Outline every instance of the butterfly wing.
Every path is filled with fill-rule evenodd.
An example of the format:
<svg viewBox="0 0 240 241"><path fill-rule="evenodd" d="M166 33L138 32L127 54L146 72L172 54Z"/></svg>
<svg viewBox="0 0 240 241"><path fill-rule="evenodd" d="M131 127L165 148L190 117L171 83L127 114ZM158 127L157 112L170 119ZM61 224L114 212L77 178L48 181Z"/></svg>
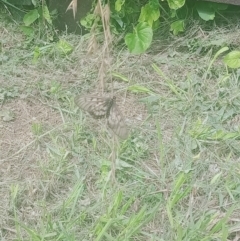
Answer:
<svg viewBox="0 0 240 241"><path fill-rule="evenodd" d="M116 103L116 97L108 98L109 97L88 96L77 96L75 99L75 104L81 108L81 109L86 111L90 113L94 118L100 118L107 117L108 121L108 125L116 135L123 139L126 139L129 133L129 132L128 128Z"/></svg>
<svg viewBox="0 0 240 241"><path fill-rule="evenodd" d="M114 97L113 96L111 108L109 109L108 122L109 127L111 128L114 133L120 137L120 138L125 139L128 137L129 131L124 119L116 103L116 98Z"/></svg>
<svg viewBox="0 0 240 241"><path fill-rule="evenodd" d="M81 109L86 111L90 113L94 118L101 118L105 117L107 113L111 107L111 102L112 98L108 98L95 96L86 96L80 97L82 96L77 96L75 99L75 104L81 108Z"/></svg>

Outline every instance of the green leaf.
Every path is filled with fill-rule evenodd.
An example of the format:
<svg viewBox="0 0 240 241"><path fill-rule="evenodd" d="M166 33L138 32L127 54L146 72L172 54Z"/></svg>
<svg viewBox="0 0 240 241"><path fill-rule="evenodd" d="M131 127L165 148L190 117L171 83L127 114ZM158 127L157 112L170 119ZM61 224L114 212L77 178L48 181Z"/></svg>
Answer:
<svg viewBox="0 0 240 241"><path fill-rule="evenodd" d="M125 1L126 0L116 0L115 5L115 10L118 12L121 10L123 5L124 5Z"/></svg>
<svg viewBox="0 0 240 241"><path fill-rule="evenodd" d="M185 4L185 0L167 0L168 4L171 9L175 9L175 10L180 8Z"/></svg>
<svg viewBox="0 0 240 241"><path fill-rule="evenodd" d="M224 63L231 68L240 68L240 51L233 51L229 53L224 57Z"/></svg>
<svg viewBox="0 0 240 241"><path fill-rule="evenodd" d="M147 23L143 22L144 23L140 23L134 28L134 32L132 33L128 33L125 37L125 42L129 49L131 53L139 54L145 52L146 50L150 45L152 41L153 33L152 29Z"/></svg>
<svg viewBox="0 0 240 241"><path fill-rule="evenodd" d="M177 16L176 11L177 10L171 9L170 10L170 18L175 18Z"/></svg>
<svg viewBox="0 0 240 241"><path fill-rule="evenodd" d="M33 61L36 62L37 62L38 59L41 53L39 47L36 46L34 50L34 54Z"/></svg>
<svg viewBox="0 0 240 241"><path fill-rule="evenodd" d="M212 8L216 10L216 11L221 10L226 10L228 8L228 4L219 3L215 3L213 2L211 3L210 3Z"/></svg>
<svg viewBox="0 0 240 241"><path fill-rule="evenodd" d="M73 50L73 48L67 41L63 40L59 40L56 46L57 46L57 48L61 54L65 55L70 54Z"/></svg>
<svg viewBox="0 0 240 241"><path fill-rule="evenodd" d="M126 77L122 75L115 72L112 72L112 75L115 77L119 78L124 81L127 82L129 82L129 79Z"/></svg>
<svg viewBox="0 0 240 241"><path fill-rule="evenodd" d="M216 3L204 2L197 2L196 4L196 8L200 17L204 20L206 21L213 20L215 17L215 12L216 12L220 10L225 10L229 7L228 6L227 4Z"/></svg>
<svg viewBox="0 0 240 241"><path fill-rule="evenodd" d="M204 2L197 2L196 7L198 13L201 18L206 21L213 20L215 17L215 11L212 7L211 4Z"/></svg>
<svg viewBox="0 0 240 241"><path fill-rule="evenodd" d="M20 26L21 31L22 31L25 35L31 37L29 36L33 36L34 32L34 29L32 27L28 26Z"/></svg>
<svg viewBox="0 0 240 241"><path fill-rule="evenodd" d="M25 15L23 19L24 24L27 26L29 26L39 18L39 14L37 9L34 9L30 11L26 14Z"/></svg>
<svg viewBox="0 0 240 241"><path fill-rule="evenodd" d="M144 6L141 8L141 13L139 18L139 22L146 22L152 27L153 22L159 19L160 15L160 13L159 8L157 8L149 2L150 3L148 3Z"/></svg>
<svg viewBox="0 0 240 241"><path fill-rule="evenodd" d="M52 25L52 22L50 14L47 6L45 4L42 8L43 17L45 18L48 23Z"/></svg>
<svg viewBox="0 0 240 241"><path fill-rule="evenodd" d="M173 31L173 34L176 35L180 32L184 32L184 20L180 20L173 22L171 25L170 31Z"/></svg>
<svg viewBox="0 0 240 241"><path fill-rule="evenodd" d="M130 91L134 93L154 93L152 91L147 88L143 86L137 85L131 85L133 86L129 86L128 89Z"/></svg>
<svg viewBox="0 0 240 241"><path fill-rule="evenodd" d="M93 14L88 14L88 15L80 20L81 25L88 29L90 29L92 26L96 18L97 17Z"/></svg>

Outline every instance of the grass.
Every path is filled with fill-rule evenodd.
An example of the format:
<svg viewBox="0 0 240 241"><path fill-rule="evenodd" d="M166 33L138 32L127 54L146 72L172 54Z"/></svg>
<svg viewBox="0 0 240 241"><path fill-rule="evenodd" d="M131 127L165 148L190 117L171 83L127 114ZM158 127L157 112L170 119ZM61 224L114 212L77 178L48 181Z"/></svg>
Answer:
<svg viewBox="0 0 240 241"><path fill-rule="evenodd" d="M112 69L114 82L120 108L132 130L128 139L116 145L104 121L94 120L87 114L77 109L73 100L76 95L94 89L97 85L99 55L86 56L87 35L83 40L79 40L79 36L71 35L60 37L76 48L67 58L55 52L54 44L47 45L50 50L45 52L36 60L33 53L37 43L28 43L16 25L1 18L1 38L2 42L0 84L1 115L0 130L0 240L30 240L34 241L53 240L83 241L140 240L144 241L183 240L239 240L240 223L239 218L239 121L239 70L227 70L222 61L224 47L237 48L239 36L236 22L226 28L221 27L209 30L197 23L184 36L168 40L168 45L158 51L153 51L160 43L154 43L148 53L141 56L130 55L126 50L115 51Z"/></svg>

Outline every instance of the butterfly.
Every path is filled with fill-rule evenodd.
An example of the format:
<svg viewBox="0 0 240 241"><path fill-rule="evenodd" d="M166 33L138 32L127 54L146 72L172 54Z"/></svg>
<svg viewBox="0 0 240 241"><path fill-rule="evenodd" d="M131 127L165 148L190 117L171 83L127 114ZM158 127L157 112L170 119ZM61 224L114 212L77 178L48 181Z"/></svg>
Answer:
<svg viewBox="0 0 240 241"><path fill-rule="evenodd" d="M128 127L125 123L124 119L116 103L116 98L115 96L111 97L107 97L93 96L89 95L91 96L82 96L84 97L79 96L75 97L75 104L81 108L81 109L86 111L91 114L94 118L98 119L106 117L108 125L116 135L123 139L126 139L129 133Z"/></svg>

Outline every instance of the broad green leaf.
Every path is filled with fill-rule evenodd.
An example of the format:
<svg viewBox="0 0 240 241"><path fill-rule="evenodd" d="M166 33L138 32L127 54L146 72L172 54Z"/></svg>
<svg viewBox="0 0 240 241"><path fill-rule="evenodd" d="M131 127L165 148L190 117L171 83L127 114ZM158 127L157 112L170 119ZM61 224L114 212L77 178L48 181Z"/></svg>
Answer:
<svg viewBox="0 0 240 241"><path fill-rule="evenodd" d="M20 26L21 31L27 36L33 36L34 33L34 29L32 27L28 26Z"/></svg>
<svg viewBox="0 0 240 241"><path fill-rule="evenodd" d="M121 27L119 28L124 28L125 27L125 23L124 23L122 18L117 14L112 14L111 17L112 19L116 21L116 23ZM118 31L116 30L112 29L114 30L112 31Z"/></svg>
<svg viewBox="0 0 240 241"><path fill-rule="evenodd" d="M119 12L121 10L123 5L124 5L125 1L126 0L116 0L115 5L115 10Z"/></svg>
<svg viewBox="0 0 240 241"><path fill-rule="evenodd" d="M149 23L142 22L137 25L133 33L128 33L125 37L125 42L128 47L129 51L132 53L139 54L145 52L146 50L150 45L152 41L153 33L152 28L147 24Z"/></svg>
<svg viewBox="0 0 240 241"><path fill-rule="evenodd" d="M227 4L216 3L204 2L197 2L196 7L197 10L199 15L202 19L206 21L213 20L215 17L215 12L221 10L225 10L229 7L228 6Z"/></svg>
<svg viewBox="0 0 240 241"><path fill-rule="evenodd" d="M158 29L159 29L160 23L160 21L155 21L154 23L153 21L152 30L154 31Z"/></svg>
<svg viewBox="0 0 240 241"><path fill-rule="evenodd" d="M47 6L45 4L42 8L43 17L45 18L48 23L52 25L52 22L50 14Z"/></svg>
<svg viewBox="0 0 240 241"><path fill-rule="evenodd" d="M174 9L170 9L170 18L175 18L176 16L176 10Z"/></svg>
<svg viewBox="0 0 240 241"><path fill-rule="evenodd" d="M60 53L65 55L70 54L73 50L73 48L67 41L63 40L59 40L56 46Z"/></svg>
<svg viewBox="0 0 240 241"><path fill-rule="evenodd" d="M184 20L180 20L173 22L171 25L170 31L173 31L173 34L176 35L180 32L184 32Z"/></svg>
<svg viewBox="0 0 240 241"><path fill-rule="evenodd" d="M146 5L141 8L141 13L139 18L139 22L146 22L152 27L153 22L159 19L160 15L160 13L159 8L154 7L150 2L146 4Z"/></svg>
<svg viewBox="0 0 240 241"><path fill-rule="evenodd" d="M175 9L175 10L180 8L185 4L185 0L167 0L168 4L171 9Z"/></svg>
<svg viewBox="0 0 240 241"><path fill-rule="evenodd" d="M24 24L27 26L29 26L39 18L39 14L37 9L34 9L30 11L26 14L25 15L23 19Z"/></svg>
<svg viewBox="0 0 240 241"><path fill-rule="evenodd" d="M137 85L133 85L131 86L130 87L129 85L128 90L135 93L154 93L152 91L147 88L143 86Z"/></svg>
<svg viewBox="0 0 240 241"><path fill-rule="evenodd" d="M96 18L97 17L93 14L88 14L88 15L80 20L81 25L88 29L90 29L92 27L93 23Z"/></svg>
<svg viewBox="0 0 240 241"><path fill-rule="evenodd" d="M217 10L215 11L222 10L226 10L228 8L228 4L219 3L215 3L213 2L211 3L210 3L213 9Z"/></svg>
<svg viewBox="0 0 240 241"><path fill-rule="evenodd" d="M203 2L198 2L196 5L197 11L199 15L202 19L206 21L213 20L215 17L215 11L211 6L209 3Z"/></svg>
<svg viewBox="0 0 240 241"><path fill-rule="evenodd" d="M150 0L148 1L152 8L156 8L160 7L159 0Z"/></svg>
<svg viewBox="0 0 240 241"><path fill-rule="evenodd" d="M239 68L240 66L240 51L233 51L229 53L224 57L224 63L231 68Z"/></svg>

